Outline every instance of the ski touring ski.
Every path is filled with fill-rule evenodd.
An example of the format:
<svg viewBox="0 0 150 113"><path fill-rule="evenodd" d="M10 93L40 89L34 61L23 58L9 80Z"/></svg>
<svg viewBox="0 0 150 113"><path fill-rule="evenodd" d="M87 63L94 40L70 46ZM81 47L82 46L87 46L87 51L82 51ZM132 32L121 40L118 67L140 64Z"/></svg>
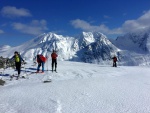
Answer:
<svg viewBox="0 0 150 113"><path fill-rule="evenodd" d="M28 78L27 77L23 75L21 77L17 75L13 75L15 74L11 75L10 76L10 80L11 82L14 78L15 76L16 80L17 80L21 78L24 79Z"/></svg>
<svg viewBox="0 0 150 113"><path fill-rule="evenodd" d="M16 81L17 79L18 81L19 77L20 76L16 75L12 74L14 75L10 75L10 81L12 81L14 77L16 77Z"/></svg>
<svg viewBox="0 0 150 113"><path fill-rule="evenodd" d="M48 83L53 81L50 79L46 80L44 80L43 83Z"/></svg>
<svg viewBox="0 0 150 113"><path fill-rule="evenodd" d="M59 73L55 70L46 70L49 71Z"/></svg>

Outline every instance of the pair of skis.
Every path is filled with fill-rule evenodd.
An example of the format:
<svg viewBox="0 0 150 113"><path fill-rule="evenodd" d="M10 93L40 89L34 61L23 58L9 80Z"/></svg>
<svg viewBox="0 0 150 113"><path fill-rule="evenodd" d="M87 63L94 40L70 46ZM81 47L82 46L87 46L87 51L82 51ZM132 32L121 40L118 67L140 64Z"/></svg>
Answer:
<svg viewBox="0 0 150 113"><path fill-rule="evenodd" d="M15 75L11 75L10 77L10 81L12 81L15 76L17 81L20 77L21 78L25 79L25 76L19 77L21 76Z"/></svg>
<svg viewBox="0 0 150 113"><path fill-rule="evenodd" d="M28 78L24 76L21 77L16 74L14 76L14 74L10 76L10 80L11 82L14 78L15 76L16 80L17 80L21 78L26 79ZM47 83L52 82L52 79L45 79L47 80L42 80L43 83ZM42 72L40 72L36 73L38 72L31 72L31 73L26 76L28 76L32 74L38 74ZM56 73L57 73L57 72L56 71Z"/></svg>

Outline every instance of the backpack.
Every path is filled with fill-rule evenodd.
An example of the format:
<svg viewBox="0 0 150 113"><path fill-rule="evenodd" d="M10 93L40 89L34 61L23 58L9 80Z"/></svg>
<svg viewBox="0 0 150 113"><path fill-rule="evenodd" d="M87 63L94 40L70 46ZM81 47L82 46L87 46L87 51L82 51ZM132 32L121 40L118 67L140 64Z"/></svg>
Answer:
<svg viewBox="0 0 150 113"><path fill-rule="evenodd" d="M51 55L52 59L56 59L58 55L56 53L52 53Z"/></svg>
<svg viewBox="0 0 150 113"><path fill-rule="evenodd" d="M20 58L18 54L16 57L15 55L15 62L20 62Z"/></svg>
<svg viewBox="0 0 150 113"><path fill-rule="evenodd" d="M117 58L115 57L113 58L116 63L117 59Z"/></svg>
<svg viewBox="0 0 150 113"><path fill-rule="evenodd" d="M46 62L47 59L45 59L47 58L42 55L40 55L40 59L42 62Z"/></svg>

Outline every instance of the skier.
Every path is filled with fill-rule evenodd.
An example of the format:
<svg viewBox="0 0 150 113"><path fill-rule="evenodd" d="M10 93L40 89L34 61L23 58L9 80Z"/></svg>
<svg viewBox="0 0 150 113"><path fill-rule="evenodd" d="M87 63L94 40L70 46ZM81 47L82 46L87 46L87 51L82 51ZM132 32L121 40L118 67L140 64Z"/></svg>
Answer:
<svg viewBox="0 0 150 113"><path fill-rule="evenodd" d="M46 59L43 55L39 55L38 53L37 57L37 61L38 65L37 69L37 73L39 73L39 71L42 64L42 73L44 73L44 65L46 61Z"/></svg>
<svg viewBox="0 0 150 113"><path fill-rule="evenodd" d="M55 50L54 49L52 55L51 53L52 63L52 71L53 73L54 65L55 63L55 70L54 70L56 73L57 63L57 59L58 55L57 55Z"/></svg>
<svg viewBox="0 0 150 113"><path fill-rule="evenodd" d="M113 67L117 67L116 61L117 63L117 57L115 56L111 59L113 59Z"/></svg>
<svg viewBox="0 0 150 113"><path fill-rule="evenodd" d="M16 50L14 53L14 56L9 60L13 60L14 58L15 62L16 69L18 72L17 80L20 76L21 68L21 62L23 61L24 63L24 61L21 56Z"/></svg>

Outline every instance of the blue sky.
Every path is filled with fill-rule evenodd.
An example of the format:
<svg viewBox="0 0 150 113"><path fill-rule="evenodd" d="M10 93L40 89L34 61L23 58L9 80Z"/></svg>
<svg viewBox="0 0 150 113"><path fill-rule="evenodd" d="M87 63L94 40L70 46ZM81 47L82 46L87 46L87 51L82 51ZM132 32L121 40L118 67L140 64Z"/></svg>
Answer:
<svg viewBox="0 0 150 113"><path fill-rule="evenodd" d="M66 36L74 36L79 34L83 31L98 31L103 33L109 38L114 37L125 34L125 33L142 29L147 29L150 25L150 0L0 0L0 45L6 45L17 46L43 33L54 32Z"/></svg>

